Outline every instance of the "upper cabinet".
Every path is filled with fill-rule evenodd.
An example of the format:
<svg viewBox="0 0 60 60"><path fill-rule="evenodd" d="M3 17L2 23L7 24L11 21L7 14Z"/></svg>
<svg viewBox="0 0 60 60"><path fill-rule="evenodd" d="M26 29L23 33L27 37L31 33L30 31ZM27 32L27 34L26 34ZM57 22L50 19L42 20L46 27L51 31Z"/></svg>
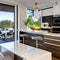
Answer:
<svg viewBox="0 0 60 60"><path fill-rule="evenodd" d="M42 10L42 16L48 16L53 15L53 8L49 8L49 9Z"/></svg>
<svg viewBox="0 0 60 60"><path fill-rule="evenodd" d="M53 7L53 15L55 16L56 15L60 15L60 0L54 0Z"/></svg>
<svg viewBox="0 0 60 60"><path fill-rule="evenodd" d="M60 5L55 5L53 8L53 15L60 15Z"/></svg>

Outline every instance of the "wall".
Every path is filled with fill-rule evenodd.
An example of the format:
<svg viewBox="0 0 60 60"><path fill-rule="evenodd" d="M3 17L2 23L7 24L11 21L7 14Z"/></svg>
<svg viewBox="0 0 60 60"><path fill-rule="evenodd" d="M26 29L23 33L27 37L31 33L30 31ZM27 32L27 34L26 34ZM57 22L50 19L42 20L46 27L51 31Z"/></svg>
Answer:
<svg viewBox="0 0 60 60"><path fill-rule="evenodd" d="M27 17L26 12L26 8L23 6L24 7L20 6L18 8L19 15L18 13L19 18L17 19L21 22L19 22L19 26L20 30L22 30L26 29L26 27L24 23L24 20L25 22Z"/></svg>
<svg viewBox="0 0 60 60"><path fill-rule="evenodd" d="M18 6L18 19L19 23L18 21L19 25L19 30L27 28L26 27L24 23L24 22L26 19L26 7L25 7L18 2L20 1L14 0L0 0L0 2L2 2L14 5L15 4L19 5Z"/></svg>

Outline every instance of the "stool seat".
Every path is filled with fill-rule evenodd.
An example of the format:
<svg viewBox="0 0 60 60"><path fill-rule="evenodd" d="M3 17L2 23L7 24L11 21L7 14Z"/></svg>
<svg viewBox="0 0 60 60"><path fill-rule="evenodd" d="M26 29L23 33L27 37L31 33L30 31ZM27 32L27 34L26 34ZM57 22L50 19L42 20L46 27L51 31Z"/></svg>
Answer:
<svg viewBox="0 0 60 60"><path fill-rule="evenodd" d="M43 40L43 38L39 36L33 36L30 38L34 39Z"/></svg>
<svg viewBox="0 0 60 60"><path fill-rule="evenodd" d="M20 34L20 37L27 37L29 35L25 34Z"/></svg>
<svg viewBox="0 0 60 60"><path fill-rule="evenodd" d="M36 49L38 46L38 40L42 41L44 39L40 36L31 36L31 39L36 40Z"/></svg>
<svg viewBox="0 0 60 60"><path fill-rule="evenodd" d="M24 42L24 37L28 37L28 35L26 34L20 34L20 37L23 37L23 44Z"/></svg>

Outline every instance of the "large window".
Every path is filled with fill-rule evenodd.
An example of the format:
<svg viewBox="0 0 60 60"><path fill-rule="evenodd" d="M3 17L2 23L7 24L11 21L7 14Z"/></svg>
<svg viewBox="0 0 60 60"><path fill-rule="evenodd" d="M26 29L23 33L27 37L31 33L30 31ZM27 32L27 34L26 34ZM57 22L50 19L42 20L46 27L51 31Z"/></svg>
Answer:
<svg viewBox="0 0 60 60"><path fill-rule="evenodd" d="M31 9L27 9L27 19L29 16L33 16L32 17L35 21L36 16L38 20L41 16L41 11L35 11Z"/></svg>
<svg viewBox="0 0 60 60"><path fill-rule="evenodd" d="M11 41L16 39L17 41L17 38L15 38L16 33L17 35L16 30L16 26L14 25L17 25L16 22L17 24L16 19L16 9L15 11L16 7L14 5L4 4L0 3L0 37L1 35L0 40L6 40L7 42L7 40Z"/></svg>
<svg viewBox="0 0 60 60"><path fill-rule="evenodd" d="M14 25L14 14L15 13L11 12L0 11L0 29L10 29L11 30L12 29L13 31Z"/></svg>
<svg viewBox="0 0 60 60"><path fill-rule="evenodd" d="M13 29L14 27L14 20L15 8L14 6L5 4L0 3L0 29L4 29L2 30L7 29Z"/></svg>

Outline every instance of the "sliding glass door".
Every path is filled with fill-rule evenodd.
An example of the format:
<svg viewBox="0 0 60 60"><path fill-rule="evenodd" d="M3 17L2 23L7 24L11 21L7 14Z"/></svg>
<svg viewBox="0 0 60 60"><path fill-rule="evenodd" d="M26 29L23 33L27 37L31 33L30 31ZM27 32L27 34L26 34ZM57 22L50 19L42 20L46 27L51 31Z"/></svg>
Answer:
<svg viewBox="0 0 60 60"><path fill-rule="evenodd" d="M0 33L1 31L0 35L2 39L3 40L7 40L8 38L9 42L11 40L17 41L18 39L18 10L17 12L18 8L17 9L18 6L14 4L10 4L6 3L2 2L4 3L0 3Z"/></svg>

